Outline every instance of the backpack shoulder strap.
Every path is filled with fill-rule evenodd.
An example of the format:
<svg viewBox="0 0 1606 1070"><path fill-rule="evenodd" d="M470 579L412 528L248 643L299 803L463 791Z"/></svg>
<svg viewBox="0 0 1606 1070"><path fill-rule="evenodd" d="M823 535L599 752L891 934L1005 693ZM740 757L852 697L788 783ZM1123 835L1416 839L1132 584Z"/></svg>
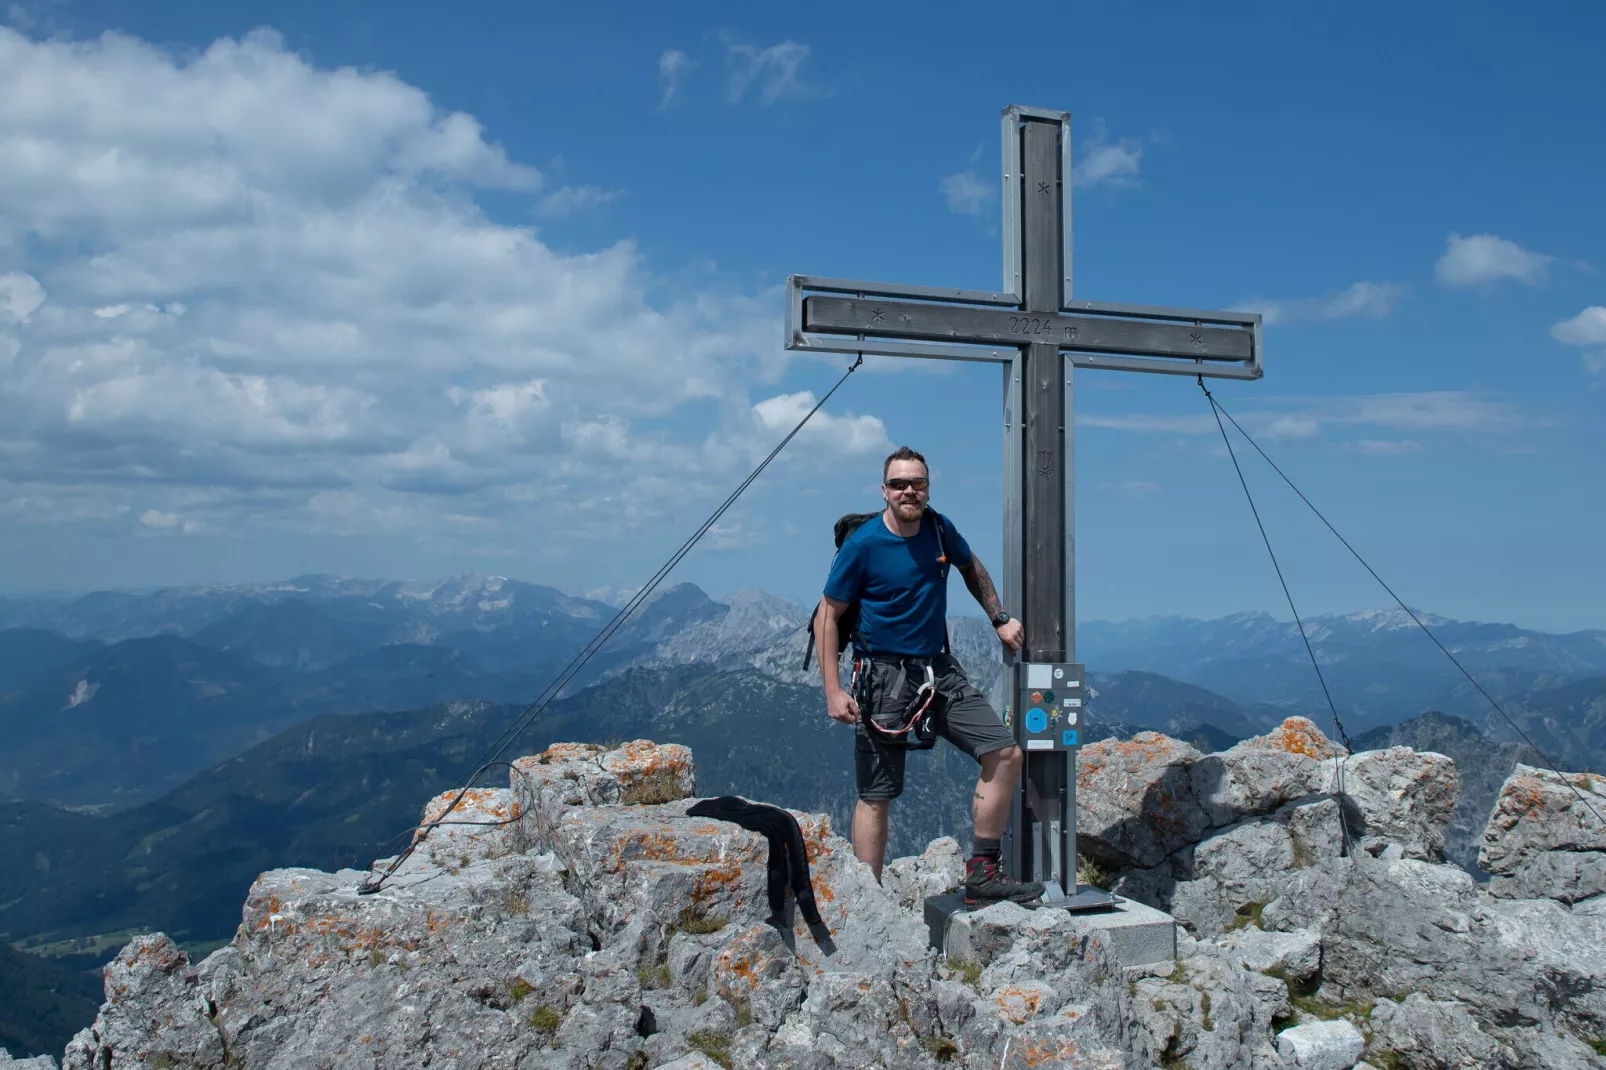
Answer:
<svg viewBox="0 0 1606 1070"><path fill-rule="evenodd" d="M934 519L934 528L938 544L942 581L946 582L949 566L946 551L946 541L944 537L946 522L942 515L935 510L928 507L926 511ZM945 620L944 625L944 655L951 655L951 643Z"/></svg>
<svg viewBox="0 0 1606 1070"><path fill-rule="evenodd" d="M871 513L853 513L845 514L836 521L833 527L833 534L837 555L848 537L869 521L880 516L880 511ZM819 614L818 606L806 626L808 637L805 655L801 667L806 672L810 665L815 647L814 626ZM851 637L839 637L849 641ZM939 547L941 544L941 536L939 532Z"/></svg>

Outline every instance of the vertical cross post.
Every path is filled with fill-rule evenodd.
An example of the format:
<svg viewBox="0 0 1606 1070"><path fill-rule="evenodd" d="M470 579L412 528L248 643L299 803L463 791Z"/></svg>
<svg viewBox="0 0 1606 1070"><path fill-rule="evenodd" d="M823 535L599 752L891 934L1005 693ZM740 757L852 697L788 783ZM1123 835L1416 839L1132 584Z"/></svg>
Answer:
<svg viewBox="0 0 1606 1070"><path fill-rule="evenodd" d="M1023 660L1028 663L1074 662L1074 529L1070 514L1074 504L1071 366L1055 341L1025 345L1021 364L1022 426L1013 448L1023 450L1020 506L1023 520L1021 545L1005 547L1005 554L1021 554L1020 583L1016 598L1025 633ZM1058 315L1070 294L1065 197L1068 121L1062 114L1028 114L1006 109L1004 136L1018 139L1013 155L1020 164L1006 180L1005 198L1016 198L1019 210L1005 214L1019 220L1019 242L1005 242L1019 250L1018 280L1004 279L1017 282L1024 312ZM1043 881L1050 901L1075 896L1074 750L1026 751L1024 771L1012 815L1007 864L1019 879ZM1009 667L1006 694L1018 697L1023 686L1018 665Z"/></svg>

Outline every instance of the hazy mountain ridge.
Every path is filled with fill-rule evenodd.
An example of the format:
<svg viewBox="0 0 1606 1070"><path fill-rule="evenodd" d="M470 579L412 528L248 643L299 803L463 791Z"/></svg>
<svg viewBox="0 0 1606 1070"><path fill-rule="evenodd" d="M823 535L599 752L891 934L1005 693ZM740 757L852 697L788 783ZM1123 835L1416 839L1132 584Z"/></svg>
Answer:
<svg viewBox="0 0 1606 1070"><path fill-rule="evenodd" d="M603 603L523 581L474 574L427 581L382 581L308 575L277 583L200 586L147 592L97 592L66 599L6 602L0 619L22 619L28 630L0 631L0 674L11 673L12 694L0 695L0 724L42 725L75 710L72 726L45 733L59 751L75 733L93 743L63 761L32 744L37 727L20 728L0 762L0 792L73 804L135 803L300 718L335 710L410 709L463 697L513 703L532 699L618 610ZM1252 735L1291 712L1331 720L1293 623L1246 612L1210 621L1175 618L1081 623L1077 644L1095 690L1108 689L1101 714L1110 722L1214 739ZM802 669L809 609L757 590L741 592L722 605L690 583L664 589L636 611L569 686L570 693L636 666L699 666L712 672L751 669L793 685L817 687L818 668ZM1513 627L1423 617L1548 752L1580 750L1597 763L1606 752L1606 718L1594 679L1606 675L1606 631L1554 636ZM1392 610L1310 618L1306 623L1346 728L1354 735L1434 708L1468 718L1496 739L1511 731L1401 611ZM149 683L168 707L138 734L127 730L134 701L118 692L101 666L119 662L125 676L154 636L217 650L225 660L209 671L233 682L208 684L206 671ZM949 619L952 647L978 688L1000 702L1001 652L991 627L974 617ZM139 754L197 732L223 739L220 747L180 745L161 779L139 785L139 764L102 774L120 746ZM243 692L255 692L260 709L212 717ZM27 679L29 658L45 664L88 651L88 656ZM67 635L137 635L105 647ZM1155 678L1155 693L1128 672ZM100 721L125 726L107 734Z"/></svg>

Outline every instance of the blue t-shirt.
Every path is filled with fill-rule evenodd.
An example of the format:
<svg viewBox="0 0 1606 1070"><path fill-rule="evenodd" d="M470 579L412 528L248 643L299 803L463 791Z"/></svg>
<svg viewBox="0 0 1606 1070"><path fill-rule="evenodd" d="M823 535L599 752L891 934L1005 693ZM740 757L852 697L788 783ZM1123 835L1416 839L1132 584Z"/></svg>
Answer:
<svg viewBox="0 0 1606 1070"><path fill-rule="evenodd" d="M906 539L890 531L881 515L864 523L846 538L837 554L824 589L825 596L843 602L859 602L860 611L858 631L862 650L875 653L930 657L942 652L946 634L946 569L939 561L941 551L929 513L914 536ZM943 543L950 566L964 568L971 562L971 549L951 523L944 517Z"/></svg>

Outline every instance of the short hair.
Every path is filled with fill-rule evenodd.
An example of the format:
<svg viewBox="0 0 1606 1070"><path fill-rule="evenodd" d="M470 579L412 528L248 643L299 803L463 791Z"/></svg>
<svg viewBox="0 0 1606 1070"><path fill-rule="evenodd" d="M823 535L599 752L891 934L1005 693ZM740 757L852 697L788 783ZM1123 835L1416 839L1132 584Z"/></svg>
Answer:
<svg viewBox="0 0 1606 1070"><path fill-rule="evenodd" d="M891 462L899 460L910 460L917 461L925 467L929 477L929 466L922 454L907 446L901 446L887 457L883 466L883 482L887 477Z"/></svg>

